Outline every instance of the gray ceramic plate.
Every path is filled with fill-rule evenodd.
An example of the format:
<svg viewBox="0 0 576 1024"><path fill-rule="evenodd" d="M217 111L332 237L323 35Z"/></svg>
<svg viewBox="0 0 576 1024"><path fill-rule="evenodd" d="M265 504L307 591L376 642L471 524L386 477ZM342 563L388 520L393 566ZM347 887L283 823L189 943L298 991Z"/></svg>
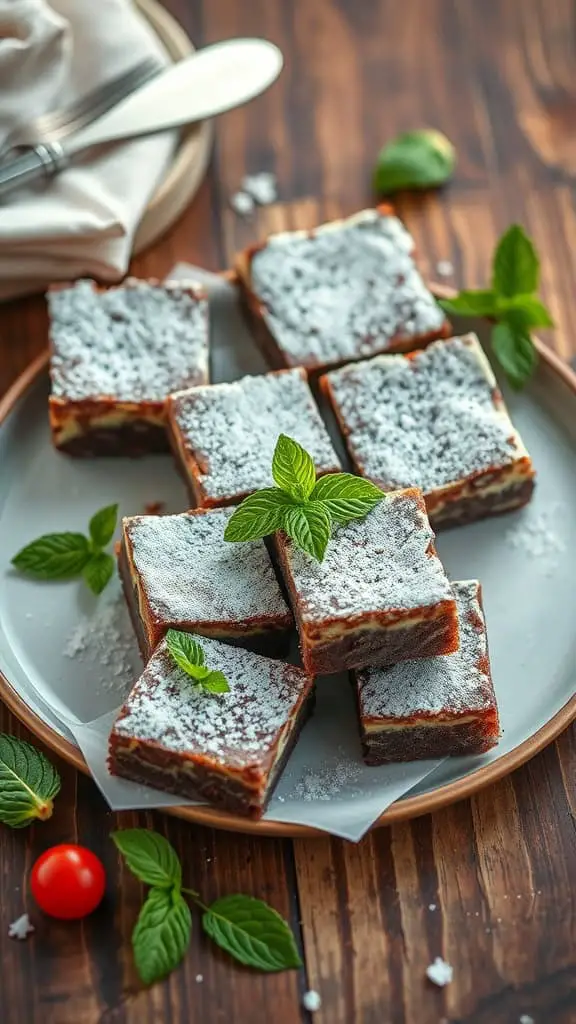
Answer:
<svg viewBox="0 0 576 1024"><path fill-rule="evenodd" d="M448 759L378 820L382 824L423 813L468 795L518 766L552 740L576 716L576 549L573 538L576 497L576 377L553 356L543 353L536 378L524 394L506 395L512 417L523 436L539 473L535 499L526 510L441 534L437 546L452 578L478 577L483 585L494 679L504 734L498 747L486 757ZM44 360L29 369L0 405L0 555L3 566L20 546L40 533L63 528L63 511L68 503L74 507L74 522L87 520L96 508L119 499L124 512L142 511L147 502L162 499L167 511L185 508L184 493L170 459L72 461L55 453L51 447L46 417L47 374ZM102 702L79 678L74 663L61 654L71 619L78 614L78 600L91 601L69 585L38 585L9 571L0 577L0 695L17 715L52 748L83 770L83 758L50 708L85 719L103 711ZM311 828L272 821L250 822L205 806L172 809L188 819L220 827L271 834L298 835L313 833ZM213 379L220 380L266 369L255 350L228 331L227 339L214 354ZM487 339L487 325L467 321L461 330L475 329ZM118 702L112 693L109 706Z"/></svg>

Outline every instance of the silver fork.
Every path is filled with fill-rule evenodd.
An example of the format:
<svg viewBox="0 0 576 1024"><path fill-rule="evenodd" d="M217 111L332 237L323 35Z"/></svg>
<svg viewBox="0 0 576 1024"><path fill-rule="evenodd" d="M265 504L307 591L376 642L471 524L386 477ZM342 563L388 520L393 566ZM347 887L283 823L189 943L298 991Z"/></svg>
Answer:
<svg viewBox="0 0 576 1024"><path fill-rule="evenodd" d="M6 139L0 154L0 160L5 159L13 149L23 147L34 147L38 144L57 141L84 127L104 114L123 99L161 71L164 67L157 58L150 56L140 61L130 69L90 91L68 106L47 113L35 119L24 129L17 130Z"/></svg>

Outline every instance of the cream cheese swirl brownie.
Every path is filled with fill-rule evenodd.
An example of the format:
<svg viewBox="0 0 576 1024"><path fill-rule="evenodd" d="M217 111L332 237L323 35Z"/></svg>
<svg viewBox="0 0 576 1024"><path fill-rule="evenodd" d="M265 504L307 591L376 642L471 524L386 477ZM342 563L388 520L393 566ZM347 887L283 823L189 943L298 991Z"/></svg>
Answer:
<svg viewBox="0 0 576 1024"><path fill-rule="evenodd" d="M487 358L475 334L433 343L422 351L405 356L383 356L335 370L321 379L321 387L330 399L357 472L385 489L415 486L422 490L434 529L471 522L482 517L515 509L529 502L534 486L534 468L518 431L514 428Z"/></svg>
<svg viewBox="0 0 576 1024"><path fill-rule="evenodd" d="M52 391L49 402L51 428L55 446L73 455L137 455L168 449L165 408L167 396L173 391L208 382L208 307L205 292L198 286L129 279L118 287L100 289L92 281L82 280L70 286L56 286L48 292L51 355L50 368Z"/></svg>
<svg viewBox="0 0 576 1024"><path fill-rule="evenodd" d="M499 717L491 676L485 621L480 584L476 581L452 583L458 608L461 649L449 655L407 662L386 668L367 668L354 673L365 762L371 765L463 754L480 754L492 748L499 739Z"/></svg>
<svg viewBox="0 0 576 1024"><path fill-rule="evenodd" d="M434 534L430 527L421 493L414 488L389 494L364 518L337 529L328 544L323 562L319 563L303 552L284 534L277 534L276 543L281 567L290 596L299 634L304 667L310 674L327 674L361 666L391 664L403 660L451 652L458 647L458 624L454 596L434 546Z"/></svg>
<svg viewBox="0 0 576 1024"><path fill-rule="evenodd" d="M236 504L253 491L274 486L271 470L272 458L279 434L283 433L295 439L309 452L319 475L340 470L341 466L308 385L306 370L298 368L256 376L248 376L234 382L194 388L171 396L168 401L169 432L176 457L190 490L193 503L206 507Z"/></svg>
<svg viewBox="0 0 576 1024"><path fill-rule="evenodd" d="M123 520L123 532L119 562L119 570L143 658L147 659L170 627L209 636L224 638L241 638L291 628L292 617L284 600L265 543L259 540L239 545L228 544L223 538L225 527L232 510L216 509L175 515L130 517Z"/></svg>
<svg viewBox="0 0 576 1024"><path fill-rule="evenodd" d="M109 765L111 773L188 798L205 800L222 809L253 818L261 816L311 708L313 680L298 668L211 640L201 639L206 662L212 670L223 672L231 689L225 694L209 694L198 689L191 678L174 663L164 641L160 644L124 704L112 730L109 743Z"/></svg>
<svg viewBox="0 0 576 1024"><path fill-rule="evenodd" d="M276 367L300 365L315 370L388 351L408 351L449 333L449 326L442 311L425 285L414 263L414 241L388 205L365 210L347 219L324 224L311 231L288 232L272 236L264 243L244 251L237 256L236 267L248 306L256 321L258 338L271 364Z"/></svg>

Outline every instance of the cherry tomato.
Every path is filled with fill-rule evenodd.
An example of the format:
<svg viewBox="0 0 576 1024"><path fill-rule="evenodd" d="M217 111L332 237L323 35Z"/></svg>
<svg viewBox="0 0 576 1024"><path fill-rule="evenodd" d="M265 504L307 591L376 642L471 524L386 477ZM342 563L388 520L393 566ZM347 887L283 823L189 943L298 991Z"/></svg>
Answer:
<svg viewBox="0 0 576 1024"><path fill-rule="evenodd" d="M101 902L105 889L105 873L103 865L96 855L85 847L73 844L61 844L48 849L37 860L32 869L30 883L32 894L39 907L48 915L62 919L78 919L90 914Z"/></svg>

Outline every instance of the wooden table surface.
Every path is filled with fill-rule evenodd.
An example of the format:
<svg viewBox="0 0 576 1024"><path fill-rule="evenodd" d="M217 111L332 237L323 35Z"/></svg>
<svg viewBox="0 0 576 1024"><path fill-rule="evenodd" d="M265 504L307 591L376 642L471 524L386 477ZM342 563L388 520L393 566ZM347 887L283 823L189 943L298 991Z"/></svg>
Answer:
<svg viewBox="0 0 576 1024"><path fill-rule="evenodd" d="M0 1020L5 1024L121 1024L308 1021L301 994L313 987L323 999L315 1024L512 1024L528 1014L538 1024L570 1024L576 1021L576 731L572 728L529 764L472 799L428 817L375 832L356 846L329 838L306 841L262 840L194 827L157 814L110 814L92 782L61 763L63 788L53 819L22 831L0 830ZM576 111L576 5L568 0L293 0L170 0L169 6L199 44L237 35L264 35L282 46L287 64L280 80L263 98L218 120L216 146L207 180L176 228L132 265L137 275L164 275L179 258L222 268L237 247L272 229L307 225L371 202L370 173L379 146L396 131L427 125L443 129L456 145L459 158L456 180L442 193L401 199L400 210L417 239L424 271L432 276L438 259L453 261L456 283L483 284L496 237L512 220L521 222L534 238L543 261L543 293L558 326L547 339L566 359L574 354ZM122 868L107 835L113 827L154 826L171 840L184 861L185 884L201 890L207 899L238 890L265 898L290 920L303 950L304 970L265 976L242 969L209 947L197 928L183 967L151 990L142 989L133 968L129 938L142 896L141 885ZM104 858L110 886L105 905L84 923L63 925L34 916L37 932L26 944L7 939L7 924L32 905L25 886L32 861L48 845L68 840L84 843ZM4 390L46 344L44 300L35 297L0 308L0 390ZM270 169L278 174L280 201L251 220L239 221L227 203L244 173ZM439 954L454 966L454 981L442 991L424 980L425 967ZM0 707L0 728L22 734L17 722Z"/></svg>

